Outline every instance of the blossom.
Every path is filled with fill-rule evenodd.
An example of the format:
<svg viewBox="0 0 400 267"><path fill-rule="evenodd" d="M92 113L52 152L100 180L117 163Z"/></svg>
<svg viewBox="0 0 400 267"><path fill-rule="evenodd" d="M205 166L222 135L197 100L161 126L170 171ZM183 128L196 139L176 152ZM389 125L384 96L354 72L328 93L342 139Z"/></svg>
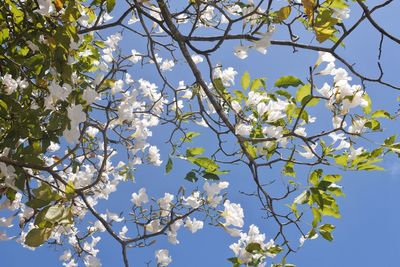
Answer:
<svg viewBox="0 0 400 267"><path fill-rule="evenodd" d="M235 100L231 102L232 109L237 113L239 113L242 109L240 103L237 101Z"/></svg>
<svg viewBox="0 0 400 267"><path fill-rule="evenodd" d="M224 181L224 182L215 183L211 183L205 182L203 188L206 192L208 196L207 200L210 201L217 195L219 194L221 190L226 189L229 185L229 183Z"/></svg>
<svg viewBox="0 0 400 267"><path fill-rule="evenodd" d="M82 105L78 104L80 105L73 105L67 108L68 117L70 120L72 125L76 125L86 120L86 113L84 112L83 111Z"/></svg>
<svg viewBox="0 0 400 267"><path fill-rule="evenodd" d="M173 60L164 60L160 66L160 70L163 71L171 71L175 64Z"/></svg>
<svg viewBox="0 0 400 267"><path fill-rule="evenodd" d="M308 159L310 159L314 157L315 155L315 148L317 147L318 143L314 143L316 144L311 144L310 146L302 145L302 146L305 151L303 152L298 152L300 155Z"/></svg>
<svg viewBox="0 0 400 267"><path fill-rule="evenodd" d="M275 27L271 25L267 32L265 32L259 40L255 41L253 46L250 46L255 49L259 52L263 54L266 54L267 50L267 48L271 43L271 37L275 30Z"/></svg>
<svg viewBox="0 0 400 267"><path fill-rule="evenodd" d="M333 62L335 61L335 57L330 53L328 52L324 52L320 51L319 53L319 57L317 61L318 62L329 62L327 63Z"/></svg>
<svg viewBox="0 0 400 267"><path fill-rule="evenodd" d="M149 160L152 164L156 166L160 166L162 163L162 161L160 159L159 149L155 146L150 146L149 150L148 151Z"/></svg>
<svg viewBox="0 0 400 267"><path fill-rule="evenodd" d="M2 79L2 82L5 87L5 92L8 96L9 95L13 93L17 90L18 86L18 82L11 77L13 76L9 74L5 74Z"/></svg>
<svg viewBox="0 0 400 267"><path fill-rule="evenodd" d="M353 133L360 134L365 128L364 126L367 121L367 120L363 118L358 118L360 119L354 119L352 124L353 125L349 126L348 131L349 133Z"/></svg>
<svg viewBox="0 0 400 267"><path fill-rule="evenodd" d="M85 256L84 261L85 266L90 267L101 267L102 265L99 259L94 256L90 255L86 255L88 256Z"/></svg>
<svg viewBox="0 0 400 267"><path fill-rule="evenodd" d="M246 46L236 46L234 49L234 55L240 59L244 59L248 57L248 48L250 47Z"/></svg>
<svg viewBox="0 0 400 267"><path fill-rule="evenodd" d="M37 2L39 5L39 9L34 11L36 12L43 16L49 16L53 11L54 13L55 9L53 5L51 0L37 0Z"/></svg>
<svg viewBox="0 0 400 267"><path fill-rule="evenodd" d="M65 262L70 260L72 257L71 251L69 250L65 250L63 254L63 256L62 254L59 258L60 261L65 261Z"/></svg>
<svg viewBox="0 0 400 267"><path fill-rule="evenodd" d="M295 129L294 133L300 136L305 137L307 136L307 134L304 127L299 127Z"/></svg>
<svg viewBox="0 0 400 267"><path fill-rule="evenodd" d="M141 188L138 193L134 193L133 192L131 201L137 206L141 206L143 202L143 204L148 202L148 197L146 193L146 189L145 188Z"/></svg>
<svg viewBox="0 0 400 267"><path fill-rule="evenodd" d="M169 255L169 251L166 249L160 249L162 250L157 250L155 253L155 257L157 258L157 262L158 266L163 267L168 266L172 261L171 255L170 257Z"/></svg>
<svg viewBox="0 0 400 267"><path fill-rule="evenodd" d="M195 191L188 197L187 198L183 197L182 198L184 202L184 205L190 206L194 209L198 208L201 204L202 203L202 199L200 197L200 193L199 191Z"/></svg>
<svg viewBox="0 0 400 267"><path fill-rule="evenodd" d="M188 216L185 222L185 227L189 229L192 233L194 233L203 228L203 221L200 221L195 218L193 220L189 217Z"/></svg>
<svg viewBox="0 0 400 267"><path fill-rule="evenodd" d="M145 225L145 229L150 232L154 233L158 232L162 229L162 225L160 224L160 220L158 219L154 220L153 219L150 223Z"/></svg>
<svg viewBox="0 0 400 267"><path fill-rule="evenodd" d="M263 251L267 251L274 246L274 242L272 239L265 244L265 238L266 240L265 234L261 234L258 227L254 225L250 225L248 233L241 233L240 238L237 243L232 243L229 247L234 253L236 257L238 257L244 264L249 263L255 261L263 262L265 260L265 256L273 258L277 254L273 254L268 252L265 255L256 253L256 254L251 253L246 250L248 245L254 243L259 244ZM261 262L261 264L257 266L264 266Z"/></svg>
<svg viewBox="0 0 400 267"><path fill-rule="evenodd" d="M203 57L199 55L192 55L191 57L195 64L198 64L204 61Z"/></svg>
<svg viewBox="0 0 400 267"><path fill-rule="evenodd" d="M82 97L89 105L93 103L100 98L98 93L93 89L91 87L87 87L84 91L82 95Z"/></svg>
<svg viewBox="0 0 400 267"><path fill-rule="evenodd" d="M177 232L182 225L183 225L183 221L180 219L176 221L171 225L170 226L167 232L168 240L171 244L179 244L179 241L177 239Z"/></svg>
<svg viewBox="0 0 400 267"><path fill-rule="evenodd" d="M222 71L220 66L219 66L214 69L214 76L221 79L224 86L228 87L233 85L235 84L234 79L235 81L235 76L237 75L237 71L236 71L231 67L226 68L226 69L223 70Z"/></svg>
<svg viewBox="0 0 400 267"><path fill-rule="evenodd" d="M163 198L158 199L158 201L157 201L160 207L161 211L161 216L167 216L169 213L171 205L172 200L173 202L174 196L174 195L167 193L165 193Z"/></svg>
<svg viewBox="0 0 400 267"><path fill-rule="evenodd" d="M57 143L55 143L51 141L50 144L50 145L47 149L49 150L47 151L54 152L60 149L60 145Z"/></svg>
<svg viewBox="0 0 400 267"><path fill-rule="evenodd" d="M226 221L224 225L227 226L232 225L238 227L243 227L244 222L243 217L244 219L244 214L240 204L231 203L228 199L224 203L225 208L221 215L225 218L225 222Z"/></svg>
<svg viewBox="0 0 400 267"><path fill-rule="evenodd" d="M89 126L86 130L87 135L92 138L94 138L96 136L99 131L100 130L94 127L90 126Z"/></svg>
<svg viewBox="0 0 400 267"><path fill-rule="evenodd" d="M247 136L250 135L252 128L252 126L251 125L247 125L240 123L235 126L235 134L243 136Z"/></svg>

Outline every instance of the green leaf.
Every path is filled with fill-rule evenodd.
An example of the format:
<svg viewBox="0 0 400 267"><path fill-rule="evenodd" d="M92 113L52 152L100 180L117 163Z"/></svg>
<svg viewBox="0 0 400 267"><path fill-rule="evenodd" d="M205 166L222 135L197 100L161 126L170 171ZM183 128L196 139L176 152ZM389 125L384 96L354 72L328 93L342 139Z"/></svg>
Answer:
<svg viewBox="0 0 400 267"><path fill-rule="evenodd" d="M299 196L298 196L294 199L294 203L299 204L303 204L307 203L309 199L310 193L308 190L303 191Z"/></svg>
<svg viewBox="0 0 400 267"><path fill-rule="evenodd" d="M168 173L172 170L173 166L173 162L171 158L169 158L166 165L166 173Z"/></svg>
<svg viewBox="0 0 400 267"><path fill-rule="evenodd" d="M107 0L106 5L107 12L109 13L114 9L116 2L116 0Z"/></svg>
<svg viewBox="0 0 400 267"><path fill-rule="evenodd" d="M25 238L25 244L31 247L37 247L41 245L48 240L51 234L52 229L48 228L40 229L36 229L36 228L29 231Z"/></svg>
<svg viewBox="0 0 400 267"><path fill-rule="evenodd" d="M275 81L275 87L283 88L287 88L291 86L296 87L300 85L304 84L300 79L294 76L288 75L290 76L284 76Z"/></svg>
<svg viewBox="0 0 400 267"><path fill-rule="evenodd" d="M198 136L201 134L197 132L189 132L185 134L187 135L185 136L180 138L181 141L186 142L191 142L193 138Z"/></svg>
<svg viewBox="0 0 400 267"><path fill-rule="evenodd" d="M283 7L279 10L272 15L274 15L273 19L275 23L280 23L282 22L290 16L291 11L291 7L290 6L286 6L284 7Z"/></svg>
<svg viewBox="0 0 400 267"><path fill-rule="evenodd" d="M187 180L191 182L195 182L199 179L196 177L196 173L193 171L191 171L187 173L185 177L185 180Z"/></svg>
<svg viewBox="0 0 400 267"><path fill-rule="evenodd" d="M317 169L313 171L310 176L308 180L309 180L309 181L313 186L317 186L319 182L319 180L321 177L323 172L322 169Z"/></svg>
<svg viewBox="0 0 400 267"><path fill-rule="evenodd" d="M369 114L370 113L372 109L371 104L372 103L371 99L367 93L364 93L362 97L363 99L367 101L368 105L367 103L367 106L363 107L363 110L365 114Z"/></svg>
<svg viewBox="0 0 400 267"><path fill-rule="evenodd" d="M252 253L262 251L261 245L258 243L251 243L247 245L245 249L247 252Z"/></svg>
<svg viewBox="0 0 400 267"><path fill-rule="evenodd" d="M72 199L75 193L75 188L72 180L69 180L65 188L65 191L67 199Z"/></svg>
<svg viewBox="0 0 400 267"><path fill-rule="evenodd" d="M64 212L64 206L51 206L47 211L44 217L45 220L53 223L57 222L62 216Z"/></svg>
<svg viewBox="0 0 400 267"><path fill-rule="evenodd" d="M250 90L257 90L261 87L264 87L262 88L266 89L266 81L265 83L266 78L258 78L252 81L250 86Z"/></svg>
<svg viewBox="0 0 400 267"><path fill-rule="evenodd" d="M296 97L295 98L297 102L302 103L303 98L307 97L307 96L311 95L311 85L308 83L299 88L296 93Z"/></svg>
<svg viewBox="0 0 400 267"><path fill-rule="evenodd" d="M226 91L225 86L224 86L221 78L217 78L213 80L213 82L215 89L222 93L225 93Z"/></svg>
<svg viewBox="0 0 400 267"><path fill-rule="evenodd" d="M207 180L220 180L219 176L213 173L210 173L206 172L203 174L203 178L205 178Z"/></svg>
<svg viewBox="0 0 400 267"><path fill-rule="evenodd" d="M203 154L205 150L204 148L200 147L197 147L193 148L188 148L186 151L186 155L187 157L191 157Z"/></svg>
<svg viewBox="0 0 400 267"><path fill-rule="evenodd" d="M216 171L219 167L219 165L217 164L212 160L206 157L200 157L198 158L190 159L192 162L200 167L204 168L207 172L211 172Z"/></svg>
<svg viewBox="0 0 400 267"><path fill-rule="evenodd" d="M241 78L241 85L244 91L245 90L250 86L250 76L249 72L246 71L246 73L245 71Z"/></svg>
<svg viewBox="0 0 400 267"><path fill-rule="evenodd" d="M326 181L334 183L341 180L342 176L340 175L327 175L323 177L322 180L325 181Z"/></svg>
<svg viewBox="0 0 400 267"><path fill-rule="evenodd" d="M376 111L371 114L371 118L386 118L390 119L391 117L390 113L384 110L378 110Z"/></svg>

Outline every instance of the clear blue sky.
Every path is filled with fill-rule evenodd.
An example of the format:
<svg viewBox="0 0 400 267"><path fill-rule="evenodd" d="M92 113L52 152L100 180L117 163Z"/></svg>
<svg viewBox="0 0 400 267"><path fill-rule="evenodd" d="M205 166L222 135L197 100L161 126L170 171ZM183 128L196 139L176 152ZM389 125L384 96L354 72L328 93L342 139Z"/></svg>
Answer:
<svg viewBox="0 0 400 267"><path fill-rule="evenodd" d="M351 172L343 173L344 177L342 183L346 197L339 201L342 215L341 219L333 221L337 228L334 232L334 239L332 243L320 239L306 243L299 253L292 256L289 260L301 267L374 266L399 267L398 256L400 252L400 232L398 231L400 194L400 160L394 157L385 160L383 164L387 170L382 172ZM168 248L173 259L172 267L212 267L231 266L226 259L233 255L228 246L236 240L219 229L207 226L194 235L183 229L178 232L179 245L175 246L168 244L164 238L158 238L156 244L148 248L127 250L132 267L144 267L149 260L153 262L148 266L155 266L154 251L161 248ZM227 45L224 50L214 57L214 62L219 62L226 66L233 66L240 73L248 70L253 77L268 77L267 84L271 85L276 78L290 74L306 79L309 66L315 62L318 54L302 51L292 55L290 48L270 47L266 56L261 56L256 52L251 52L248 59L242 61L232 56L232 46L239 44L235 42ZM115 212L120 211L121 207L128 208L131 193L143 186L147 187L149 193L158 196L166 192L176 192L180 183L189 188L196 186L202 186L203 182L193 185L182 179L191 166L175 161L175 167L169 176L164 174L164 168L140 168L136 173L136 183L128 182L120 186L118 193L113 195L107 203L102 203L96 208L104 212L106 207ZM357 62L356 68L362 73L377 74L376 60L379 35L365 22L346 43L346 48L339 51L352 62ZM33 252L23 248L17 242L0 242L0 267L41 266L61 266L58 257L62 254L62 250L54 251L46 245ZM233 202L240 202L245 211L245 230L251 224L257 224L269 237L270 223L260 218L259 204L254 200L239 194L238 191L253 191L254 187L250 180L250 176L245 166L233 166L233 171L224 177L231 185L229 190L230 198ZM372 97L374 109L386 108L392 111L398 108L397 97L400 93L376 84L368 84L367 91ZM398 47L386 39L384 45L382 61L385 67L385 77L390 81L399 83L398 66L400 55ZM104 266L123 266L119 244L102 234L99 256ZM377 15L378 21L396 36L400 36L398 13L400 5L396 0L389 8ZM168 147L164 144L166 136L155 130L152 141L160 146L165 163L167 158ZM389 122L382 127L389 133L398 133L399 122ZM206 144L206 149L212 150L214 141L211 136L204 135L200 140L202 145ZM184 77L179 70L184 66L178 66L175 72L168 75L175 84ZM133 78L137 79L141 77L154 80L154 73L149 70L139 76L132 72ZM131 47L131 42L122 42L127 51L134 48L140 51L141 44ZM271 177L281 177L277 168L267 174ZM366 1L371 6L381 1ZM273 39L279 39L281 35L278 31ZM134 42L141 42L137 37ZM359 14L353 10L352 15ZM353 82L359 82L355 77Z"/></svg>

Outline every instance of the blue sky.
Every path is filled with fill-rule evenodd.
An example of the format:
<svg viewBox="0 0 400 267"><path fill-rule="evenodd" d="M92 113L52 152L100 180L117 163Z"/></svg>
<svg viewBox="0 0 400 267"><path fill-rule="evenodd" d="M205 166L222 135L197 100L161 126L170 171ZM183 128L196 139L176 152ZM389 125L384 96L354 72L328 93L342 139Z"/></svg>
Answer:
<svg viewBox="0 0 400 267"><path fill-rule="evenodd" d="M400 194L400 160L392 155L381 164L388 170L379 172L345 172L342 183L346 197L339 200L342 218L333 222L337 227L334 233L334 241L330 243L322 239L307 242L302 249L287 260L301 267L375 266L398 267L397 256L400 251L400 234L398 230ZM236 240L219 229L207 227L193 235L184 228L178 232L179 245L175 246L168 244L165 237L158 238L156 244L147 248L127 250L132 266L146 266L146 262L152 261L149 266L155 266L154 251L161 248L168 248L173 259L171 266L180 267L211 267L230 266L226 259L234 255L227 247ZM267 55L261 56L256 52L251 52L249 58L243 61L232 56L232 47L239 43L233 42L227 44L214 58L214 62L220 62L226 67L233 66L240 74L248 70L253 77L268 77L267 84L271 85L279 77L285 75L295 75L303 79L307 78L308 66L313 65L317 57L316 53L302 51L292 54L291 49L273 46L268 49ZM136 183L128 182L120 186L118 193L114 194L108 202L99 204L96 209L103 211L107 208L114 211L129 207L130 195L144 185L150 194L159 196L165 192L175 192L181 184L188 188L201 187L203 183L191 184L183 179L190 166L176 159L174 169L169 175L165 175L164 168L142 167L135 173ZM365 21L347 42L346 47L339 50L341 55L353 62L357 62L356 67L360 72L373 75L377 73L376 61L379 36ZM256 224L270 238L272 223L260 218L259 205L256 200L239 194L238 190L250 192L254 190L247 167L243 166L229 166L233 171L223 178L230 182L229 196L232 201L241 203L245 211L245 230L251 224ZM61 266L57 258L63 253L58 247L58 253L46 245L33 252L23 248L13 241L0 243L1 266L9 267L30 266ZM367 84L367 90L373 101L373 109L385 108L394 112L398 107L397 98L400 94L394 90L375 84ZM385 39L382 60L387 81L398 82L398 69L397 65L400 61L399 47ZM104 266L122 266L120 247L117 243L103 234L99 254ZM377 15L378 20L392 34L400 36L397 17L400 3L396 2ZM166 139L162 132L155 130L152 142L160 146L164 162L166 162L168 148L165 144ZM389 122L382 125L386 132L377 136L387 136L398 132L400 122ZM206 150L211 151L215 141L211 135L206 134L199 139L201 145L205 145ZM185 66L178 66L176 71L168 74L174 84L183 78L179 69ZM132 73L134 78L154 78L154 73L148 68L138 76ZM271 177L280 177L280 170L275 168L268 171L267 175ZM131 47L131 42L122 42L124 50L137 49L144 44ZM273 39L285 38L278 30ZM381 1L366 1L371 6ZM360 82L354 77L354 83ZM359 13L352 11L353 16ZM330 168L331 172L338 171Z"/></svg>

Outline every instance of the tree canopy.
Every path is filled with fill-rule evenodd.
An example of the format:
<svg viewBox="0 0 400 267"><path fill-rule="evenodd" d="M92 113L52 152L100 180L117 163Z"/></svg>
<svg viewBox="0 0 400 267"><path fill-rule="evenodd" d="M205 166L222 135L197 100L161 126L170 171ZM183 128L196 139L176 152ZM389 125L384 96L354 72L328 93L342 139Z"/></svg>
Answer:
<svg viewBox="0 0 400 267"><path fill-rule="evenodd" d="M1 200L0 239L17 241L31 250L47 243L64 248L60 259L65 266L102 266L97 242L107 234L122 248L119 266L138 265L128 257L131 249L150 249L157 240L166 239L173 245L179 244L178 233L184 227L194 234L215 227L236 239L229 247L233 254L225 264L235 266L295 266L291 254L300 253L304 243L317 238L334 240L335 219L341 218L338 199L345 195L340 181L347 171L383 171L380 163L385 155L400 153L400 143L395 135L388 134L383 126L398 119L396 107L373 109L374 98L369 96L369 88L379 85L380 90L400 90L400 84L386 79L384 72L394 66L383 64L382 57L386 44L398 45L400 40L374 18L374 13L392 8L393 0L379 2L356 0L191 0L183 1L161 0L92 0L5 0L0 3L0 196ZM376 65L370 67L375 73L364 73L345 52L348 43L354 42L353 35L362 25L369 25L378 38L368 40L376 43ZM156 184L140 187L135 182L147 178L135 175L139 169L163 168L167 180L178 169L187 169L172 191L151 195ZM249 64L258 64L260 72L271 53L271 47L279 47L287 72L281 73L251 73ZM257 226L246 220L246 212L239 203L232 200L234 192L244 196L256 206L266 224ZM254 188L252 192L227 191L237 167L247 170L247 177L239 177ZM156 266L174 265L170 247L154 250ZM108 201L122 187L128 188L126 208L107 205ZM303 76L294 75L292 55L304 53L313 63L301 63ZM279 180L271 175L272 170L280 172ZM164 144L156 144L155 137Z"/></svg>

